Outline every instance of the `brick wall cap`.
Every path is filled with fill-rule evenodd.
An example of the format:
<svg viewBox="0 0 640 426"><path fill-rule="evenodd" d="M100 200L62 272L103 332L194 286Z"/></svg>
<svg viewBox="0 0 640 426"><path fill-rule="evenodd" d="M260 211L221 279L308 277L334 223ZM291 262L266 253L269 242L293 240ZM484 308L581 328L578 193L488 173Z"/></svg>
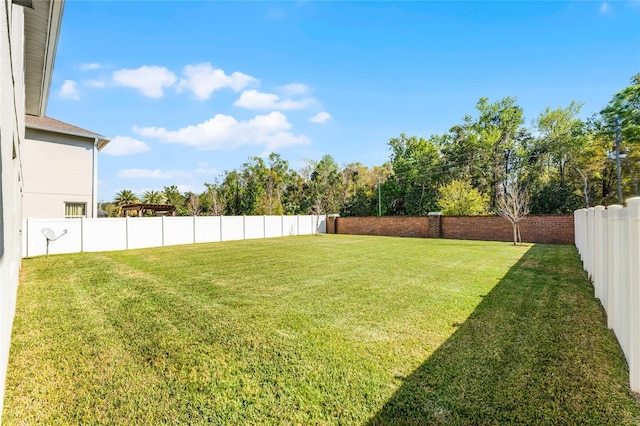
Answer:
<svg viewBox="0 0 640 426"><path fill-rule="evenodd" d="M341 216L338 214L328 214L327 217L330 218L336 218Z"/></svg>
<svg viewBox="0 0 640 426"><path fill-rule="evenodd" d="M441 212L430 212L429 211L428 216L441 216L444 214Z"/></svg>

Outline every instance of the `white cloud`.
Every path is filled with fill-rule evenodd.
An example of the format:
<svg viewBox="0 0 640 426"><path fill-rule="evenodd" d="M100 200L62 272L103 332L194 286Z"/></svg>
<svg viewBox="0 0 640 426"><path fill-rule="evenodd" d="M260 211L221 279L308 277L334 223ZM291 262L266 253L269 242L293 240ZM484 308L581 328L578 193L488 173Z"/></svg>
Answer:
<svg viewBox="0 0 640 426"><path fill-rule="evenodd" d="M606 14L612 11L612 9L611 5L607 2L603 2L600 6L599 11L601 14Z"/></svg>
<svg viewBox="0 0 640 426"><path fill-rule="evenodd" d="M197 98L203 100L209 99L213 92L225 88L229 88L237 92L258 81L253 77L239 72L235 72L228 76L222 69L214 68L209 62L195 65L187 65L183 70L183 74L187 79L181 79L178 88L179 91L186 89L192 91Z"/></svg>
<svg viewBox="0 0 640 426"><path fill-rule="evenodd" d="M81 71L85 71L98 69L102 68L101 64L97 63L82 63L84 64L80 64L79 69Z"/></svg>
<svg viewBox="0 0 640 426"><path fill-rule="evenodd" d="M117 176L121 178L138 179L146 178L149 179L168 179L174 176L170 173L166 172L159 169L152 170L148 169L124 169L117 172Z"/></svg>
<svg viewBox="0 0 640 426"><path fill-rule="evenodd" d="M303 109L315 103L315 99L311 98L306 98L299 100L293 100L289 98L281 99L278 95L270 93L259 92L256 90L249 90L243 92L238 100L235 101L233 105L239 107L250 109L277 110L288 110Z"/></svg>
<svg viewBox="0 0 640 426"><path fill-rule="evenodd" d="M106 86L106 82L99 80L83 80L83 82L82 83L87 86L97 88L102 88Z"/></svg>
<svg viewBox="0 0 640 426"><path fill-rule="evenodd" d="M100 151L102 153L114 156L121 156L140 153L150 151L151 149L147 143L127 136L116 136Z"/></svg>
<svg viewBox="0 0 640 426"><path fill-rule="evenodd" d="M60 89L59 93L60 97L65 98L63 99L79 100L80 98L77 86L77 83L73 80L65 80Z"/></svg>
<svg viewBox="0 0 640 426"><path fill-rule="evenodd" d="M284 96L306 95L312 92L311 88L303 84L299 83L293 83L282 86L276 87L276 91L277 91Z"/></svg>
<svg viewBox="0 0 640 426"><path fill-rule="evenodd" d="M310 122L322 124L325 123L333 117L328 113L329 112L323 111L315 115L309 119Z"/></svg>
<svg viewBox="0 0 640 426"><path fill-rule="evenodd" d="M185 127L174 131L170 131L164 128L153 127L139 128L134 126L134 132L146 137L154 137L166 142L184 144L202 150L210 150L231 149L246 145L263 146L270 150L286 146L300 144L307 144L311 141L304 135L296 136L291 133L291 125L288 121L286 116L280 112L272 112L265 115L258 115L251 119L243 121L237 121L233 116L218 114L205 122Z"/></svg>
<svg viewBox="0 0 640 426"><path fill-rule="evenodd" d="M143 66L137 69L124 69L113 72L112 78L115 82L122 85L138 89L144 95L153 98L160 98L164 95L163 88L173 86L177 80L176 75L164 67L152 66Z"/></svg>

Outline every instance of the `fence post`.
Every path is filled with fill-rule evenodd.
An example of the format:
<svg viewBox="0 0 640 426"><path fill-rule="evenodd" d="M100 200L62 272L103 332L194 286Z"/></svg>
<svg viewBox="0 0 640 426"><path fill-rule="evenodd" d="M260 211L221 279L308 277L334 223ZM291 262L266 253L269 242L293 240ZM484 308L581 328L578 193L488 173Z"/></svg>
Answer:
<svg viewBox="0 0 640 426"><path fill-rule="evenodd" d="M86 219L85 217L81 217L80 230L80 253L84 252L85 242L85 223Z"/></svg>
<svg viewBox="0 0 640 426"><path fill-rule="evenodd" d="M574 243L579 254L581 258L582 257L580 254L581 249L581 245L580 242L581 232L579 220L580 210L575 210L573 214L574 228Z"/></svg>
<svg viewBox="0 0 640 426"><path fill-rule="evenodd" d="M605 249L604 242L604 235L603 226L605 209L604 206L594 206L594 237L593 248L594 252L593 275L594 296L599 299L604 307L603 298L604 285L602 277L603 275Z"/></svg>
<svg viewBox="0 0 640 426"><path fill-rule="evenodd" d="M285 224L285 216L283 215L281 215L281 237L284 237L285 235L285 230L284 232Z"/></svg>
<svg viewBox="0 0 640 426"><path fill-rule="evenodd" d="M585 256L586 242L586 233L587 229L586 224L586 219L587 209L581 209L576 212L576 245L578 246L578 250L580 254L580 257L583 262L583 271L584 269Z"/></svg>
<svg viewBox="0 0 640 426"><path fill-rule="evenodd" d="M163 248L165 245L165 216L161 216L161 242Z"/></svg>
<svg viewBox="0 0 640 426"><path fill-rule="evenodd" d="M581 232L581 257L584 263L585 260L586 262L587 250L588 239L587 232L587 221L588 209L582 209L580 214Z"/></svg>
<svg viewBox="0 0 640 426"><path fill-rule="evenodd" d="M631 323L630 327L631 341L629 368L631 390L635 392L640 392L640 308L640 270L640 196L626 200L628 213L629 238L627 251L629 255L628 262L629 269L628 281L631 288Z"/></svg>
<svg viewBox="0 0 640 426"><path fill-rule="evenodd" d="M608 279L608 272L610 265L608 261L608 255L611 248L609 245L609 232L610 232L608 220L609 210L602 210L600 214L601 216L601 228L602 248L600 258L600 278L601 282L600 291L602 304L608 315L609 311L608 301L609 293L609 287L611 284Z"/></svg>
<svg viewBox="0 0 640 426"><path fill-rule="evenodd" d="M607 222L608 220L608 252L607 257L608 269L607 273L608 289L608 297L607 322L608 328L615 330L616 326L615 317L619 315L620 305L623 301L620 293L621 287L619 269L619 257L620 243L619 230L617 227L617 223L621 205L611 205L607 207L608 213Z"/></svg>
<svg viewBox="0 0 640 426"><path fill-rule="evenodd" d="M619 303L621 310L620 314L616 316L615 323L617 328L622 336L619 340L623 348L628 365L630 363L631 331L631 312L632 308L631 287L629 276L629 255L628 251L629 243L629 231L628 208L622 208L617 213L617 229L618 233L617 238L617 258L618 262L617 269L618 277L617 282L620 288L621 296Z"/></svg>
<svg viewBox="0 0 640 426"><path fill-rule="evenodd" d="M595 249L595 209L592 207L590 207L587 212L587 236L588 240L587 253L587 262L586 262L588 277L593 282L594 269Z"/></svg>
<svg viewBox="0 0 640 426"><path fill-rule="evenodd" d="M25 241L26 241L25 248L24 247L26 257L30 257L29 240L30 229L31 223L30 225L31 218L26 218L25 224L23 232L26 232L26 236Z"/></svg>
<svg viewBox="0 0 640 426"><path fill-rule="evenodd" d="M125 242L126 250L130 249L129 248L129 216L125 216Z"/></svg>

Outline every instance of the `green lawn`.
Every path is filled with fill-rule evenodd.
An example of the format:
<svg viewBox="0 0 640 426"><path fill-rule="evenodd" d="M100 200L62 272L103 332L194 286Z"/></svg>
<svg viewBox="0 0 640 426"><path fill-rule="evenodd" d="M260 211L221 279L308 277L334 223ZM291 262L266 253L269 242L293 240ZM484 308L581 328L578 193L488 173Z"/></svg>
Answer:
<svg viewBox="0 0 640 426"><path fill-rule="evenodd" d="M117 252L55 256L24 260L12 343L3 424L352 424L638 424L640 405L628 388L625 360L581 269L574 247L545 245L514 247L509 243L324 235L184 246Z"/></svg>

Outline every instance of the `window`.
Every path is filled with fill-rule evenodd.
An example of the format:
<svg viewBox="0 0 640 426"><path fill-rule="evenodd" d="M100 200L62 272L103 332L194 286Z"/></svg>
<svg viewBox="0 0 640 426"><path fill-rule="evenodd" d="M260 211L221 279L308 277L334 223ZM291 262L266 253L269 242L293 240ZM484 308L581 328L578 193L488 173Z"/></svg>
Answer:
<svg viewBox="0 0 640 426"><path fill-rule="evenodd" d="M81 203L65 202L65 218L77 218L86 217L86 203Z"/></svg>

